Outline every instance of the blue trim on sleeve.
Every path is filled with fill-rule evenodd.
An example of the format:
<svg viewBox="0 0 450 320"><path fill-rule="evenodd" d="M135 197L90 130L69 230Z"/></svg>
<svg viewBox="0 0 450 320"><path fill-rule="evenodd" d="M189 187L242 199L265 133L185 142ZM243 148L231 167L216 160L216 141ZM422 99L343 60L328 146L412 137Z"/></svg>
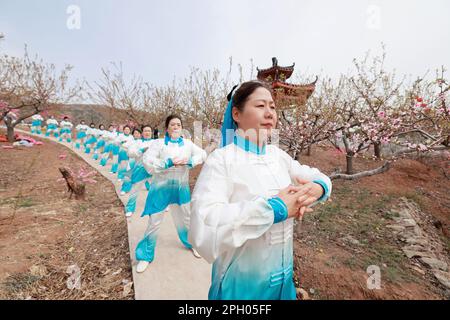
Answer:
<svg viewBox="0 0 450 320"><path fill-rule="evenodd" d="M173 162L171 158L170 158L166 160L165 167L166 169L171 167L174 166Z"/></svg>
<svg viewBox="0 0 450 320"><path fill-rule="evenodd" d="M187 163L187 164L189 167L190 168L194 167L193 166L192 158L190 158Z"/></svg>
<svg viewBox="0 0 450 320"><path fill-rule="evenodd" d="M274 197L267 200L269 204L272 208L274 212L274 223L282 222L283 221L287 219L288 215L288 210L286 205L282 199L278 197Z"/></svg>
<svg viewBox="0 0 450 320"><path fill-rule="evenodd" d="M325 201L329 196L329 190L327 185L324 181L320 180L315 180L312 182L319 184L322 188L324 192L323 195L316 201Z"/></svg>

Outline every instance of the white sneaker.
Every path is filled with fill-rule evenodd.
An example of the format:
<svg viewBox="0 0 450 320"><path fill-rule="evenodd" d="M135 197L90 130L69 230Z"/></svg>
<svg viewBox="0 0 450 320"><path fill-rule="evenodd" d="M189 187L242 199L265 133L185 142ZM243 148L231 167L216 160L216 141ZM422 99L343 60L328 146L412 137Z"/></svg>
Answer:
<svg viewBox="0 0 450 320"><path fill-rule="evenodd" d="M146 261L139 261L137 265L136 270L139 274L140 273L144 272L150 263Z"/></svg>
<svg viewBox="0 0 450 320"><path fill-rule="evenodd" d="M122 196L126 194L126 192L122 191L120 193L121 197Z"/></svg>
<svg viewBox="0 0 450 320"><path fill-rule="evenodd" d="M127 212L126 215L126 217L131 217L133 214L133 212Z"/></svg>
<svg viewBox="0 0 450 320"><path fill-rule="evenodd" d="M122 179L118 179L118 182L122 182Z"/></svg>
<svg viewBox="0 0 450 320"><path fill-rule="evenodd" d="M202 258L200 254L193 248L191 248L191 250L193 254L196 258Z"/></svg>

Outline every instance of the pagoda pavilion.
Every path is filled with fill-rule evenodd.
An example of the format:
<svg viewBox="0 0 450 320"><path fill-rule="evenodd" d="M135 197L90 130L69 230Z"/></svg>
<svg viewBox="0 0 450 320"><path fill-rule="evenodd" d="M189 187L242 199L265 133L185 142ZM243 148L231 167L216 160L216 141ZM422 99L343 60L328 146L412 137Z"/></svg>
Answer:
<svg viewBox="0 0 450 320"><path fill-rule="evenodd" d="M257 77L258 79L267 83L272 87L274 97L278 102L278 107L285 110L296 108L305 104L307 100L315 90L315 85L318 78L316 77L315 81L309 84L303 84L305 85L288 83L285 81L290 78L294 70L295 62L290 66L283 67L278 65L278 61L276 57L272 57L272 67L265 69L261 69L257 68Z"/></svg>

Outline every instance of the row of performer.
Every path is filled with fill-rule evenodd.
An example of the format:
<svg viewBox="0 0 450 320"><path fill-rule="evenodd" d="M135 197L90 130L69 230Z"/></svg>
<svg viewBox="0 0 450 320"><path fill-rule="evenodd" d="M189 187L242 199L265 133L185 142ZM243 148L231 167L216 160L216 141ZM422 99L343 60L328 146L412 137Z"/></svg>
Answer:
<svg viewBox="0 0 450 320"><path fill-rule="evenodd" d="M271 131L277 124L277 112L270 88L260 81L248 81L233 89L228 96L229 101L223 118L221 146L209 154L190 140L182 136L182 118L176 115L166 117L164 137L153 139L150 125L135 130L125 125L118 130L112 126L95 128L81 123L77 125L74 146L89 154L103 166L112 160L110 172L121 182L121 195L129 194L124 213L129 217L135 213L137 197L142 189L147 194L142 216L148 216L148 227L136 248L137 272L144 272L154 259L158 233L165 214L171 212L180 242L197 257L201 257L213 265L209 299L296 299L296 292L293 280L293 221L312 211L316 204L328 200L332 187L330 178L315 168L300 164L279 147L267 142ZM72 135L72 124L66 118L58 125L56 120L49 118L46 133L71 143ZM203 164L191 196L189 182L190 169ZM42 118L34 117L31 131L40 134ZM257 136L248 136L244 133L250 130L257 131Z"/></svg>

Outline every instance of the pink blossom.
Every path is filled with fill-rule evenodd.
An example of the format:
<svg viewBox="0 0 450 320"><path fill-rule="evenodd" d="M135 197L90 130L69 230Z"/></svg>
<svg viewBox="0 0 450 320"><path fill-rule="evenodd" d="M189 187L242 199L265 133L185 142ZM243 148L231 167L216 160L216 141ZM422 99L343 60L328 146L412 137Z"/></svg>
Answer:
<svg viewBox="0 0 450 320"><path fill-rule="evenodd" d="M381 141L382 144L386 144L390 142L390 139L387 137L382 137L380 141Z"/></svg>
<svg viewBox="0 0 450 320"><path fill-rule="evenodd" d="M9 109L9 105L4 101L0 101L0 111L7 111L5 110Z"/></svg>

